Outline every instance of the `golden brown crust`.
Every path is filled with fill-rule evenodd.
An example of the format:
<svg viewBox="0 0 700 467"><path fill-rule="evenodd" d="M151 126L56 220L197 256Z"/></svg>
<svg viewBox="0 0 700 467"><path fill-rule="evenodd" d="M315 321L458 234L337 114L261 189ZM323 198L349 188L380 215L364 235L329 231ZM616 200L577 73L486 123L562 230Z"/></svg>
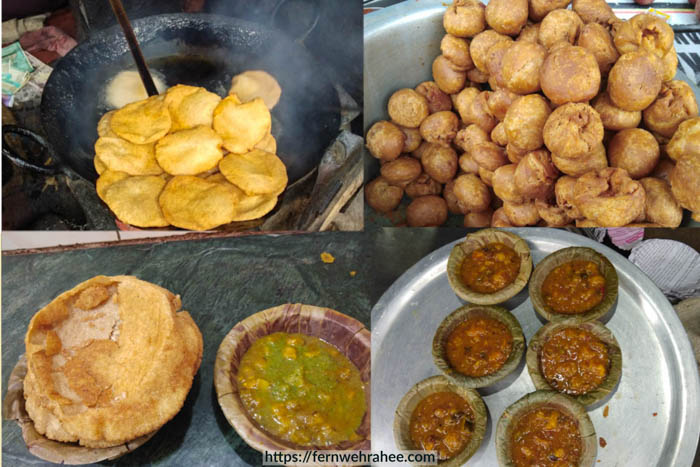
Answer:
<svg viewBox="0 0 700 467"><path fill-rule="evenodd" d="M397 208L401 201L404 191L401 187L391 185L384 177L379 177L366 184L364 193L366 202L375 210L381 212L390 212Z"/></svg>
<svg viewBox="0 0 700 467"><path fill-rule="evenodd" d="M547 51L542 45L531 42L523 41L517 41L507 50L503 57L501 73L505 87L513 93L520 94L528 94L540 91L540 70L545 58Z"/></svg>
<svg viewBox="0 0 700 467"><path fill-rule="evenodd" d="M638 128L633 128L620 131L609 141L607 154L611 167L617 167L625 169L631 178L636 179L642 178L650 174L658 163L660 152L658 143L652 134L645 130Z"/></svg>
<svg viewBox="0 0 700 467"><path fill-rule="evenodd" d="M631 179L624 169L614 168L607 168L597 171L593 171L579 177L574 187L574 204L585 217L604 227L620 227L637 220L644 211L645 201L645 194L643 186L638 182Z"/></svg>
<svg viewBox="0 0 700 467"><path fill-rule="evenodd" d="M485 11L485 17L486 21L491 28L502 34L509 35L518 35L527 22L528 16L528 0L490 0L486 6Z"/></svg>
<svg viewBox="0 0 700 467"><path fill-rule="evenodd" d="M32 318L25 341L28 364L28 377L24 380L28 411L39 433L61 441L76 441L85 446L104 447L120 444L157 430L180 410L202 359L202 338L197 327L187 312L176 312L180 299L164 289L128 276L105 277L97 276L60 295ZM53 330L62 343L61 352L48 356L45 337ZM106 289L111 296L104 302L99 288ZM88 311L77 308L76 303L92 309Z"/></svg>
<svg viewBox="0 0 700 467"><path fill-rule="evenodd" d="M540 76L540 84L545 95L556 105L564 104L570 102L586 102L593 98L599 91L601 80L601 75L595 56L584 47L563 45L552 49L542 65Z"/></svg>
<svg viewBox="0 0 700 467"><path fill-rule="evenodd" d="M472 37L485 29L485 7L479 0L455 0L447 9L443 17L443 26L448 33L458 37Z"/></svg>
<svg viewBox="0 0 700 467"><path fill-rule="evenodd" d="M388 102L388 111L389 115L393 121L402 126L409 128L415 128L419 127L421 123L429 114L428 103L426 98L412 89L404 88L393 93Z"/></svg>
<svg viewBox="0 0 700 467"><path fill-rule="evenodd" d="M643 111L643 117L646 127L650 130L671 139L681 122L698 115L698 104L692 89L685 81L670 81L663 84L659 93L654 102Z"/></svg>
<svg viewBox="0 0 700 467"><path fill-rule="evenodd" d="M571 158L576 158L589 153L603 141L604 131L602 123L598 114L589 104L581 104L569 103L561 106L554 110L547 120L543 130L544 143L550 151L560 157Z"/></svg>
<svg viewBox="0 0 700 467"><path fill-rule="evenodd" d="M576 43L583 26L582 20L574 11L565 9L555 9L548 13L541 22L538 34L538 42L544 46L549 51L554 44L560 41L565 41L572 45Z"/></svg>
<svg viewBox="0 0 700 467"><path fill-rule="evenodd" d="M536 93L518 98L509 108L504 119L505 130L508 139L508 143L516 146L520 149L527 151L538 149L543 145L543 129L550 115L550 107L544 98Z"/></svg>
<svg viewBox="0 0 700 467"><path fill-rule="evenodd" d="M660 91L662 82L658 67L658 59L643 50L624 54L613 66L609 73L607 91L612 102L621 109L631 111L642 111L653 102Z"/></svg>
<svg viewBox="0 0 700 467"><path fill-rule="evenodd" d="M366 145L371 155L378 159L389 161L396 159L402 153L406 139L406 136L399 127L387 121L379 121L372 125L367 133L366 141Z"/></svg>
<svg viewBox="0 0 700 467"><path fill-rule="evenodd" d="M597 23L590 23L583 26L576 44L590 51L595 57L602 75L607 75L612 66L618 59L620 55L615 46L609 31L603 26Z"/></svg>

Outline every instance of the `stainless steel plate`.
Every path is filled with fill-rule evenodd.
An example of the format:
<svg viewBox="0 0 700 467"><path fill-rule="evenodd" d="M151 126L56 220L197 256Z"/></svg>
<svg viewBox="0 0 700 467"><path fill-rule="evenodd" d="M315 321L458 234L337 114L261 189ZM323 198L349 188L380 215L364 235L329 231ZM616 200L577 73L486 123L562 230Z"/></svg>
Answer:
<svg viewBox="0 0 700 467"><path fill-rule="evenodd" d="M606 440L608 446L598 449L598 459L603 466L691 466L700 433L700 386L696 364L687 336L671 305L656 286L638 268L614 251L585 237L554 229L509 229L526 240L531 250L535 264L554 251L571 246L588 246L605 255L615 266L619 276L619 300L606 326L615 334L622 350L623 366L621 381L612 396L588 411L598 435ZM446 274L446 263L454 242L431 253L402 275L384 294L372 311L372 448L376 451L396 452L392 429L395 409L403 395L416 383L425 378L439 373L432 360L431 347L433 336L440 322L462 303L450 288ZM496 388L479 389L489 411L489 421L483 445L467 463L471 466L496 466L495 426L504 409L534 388L523 361L510 380ZM526 289L505 304L520 322L527 341L542 325L530 303ZM605 405L609 406L609 417L602 416Z"/></svg>

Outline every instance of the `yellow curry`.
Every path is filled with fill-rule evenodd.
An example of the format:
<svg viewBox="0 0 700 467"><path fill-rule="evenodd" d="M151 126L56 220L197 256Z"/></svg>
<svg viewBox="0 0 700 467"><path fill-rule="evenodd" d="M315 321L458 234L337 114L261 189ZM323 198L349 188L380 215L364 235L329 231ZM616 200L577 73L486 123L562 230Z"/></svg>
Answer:
<svg viewBox="0 0 700 467"><path fill-rule="evenodd" d="M342 442L360 440L356 432L360 425L366 410L364 388L359 371L348 358L332 346L317 338L301 334L292 334L277 332L263 337L255 341L242 358L238 374L238 385L241 399L250 416L266 431L280 438L302 446L331 446Z"/></svg>

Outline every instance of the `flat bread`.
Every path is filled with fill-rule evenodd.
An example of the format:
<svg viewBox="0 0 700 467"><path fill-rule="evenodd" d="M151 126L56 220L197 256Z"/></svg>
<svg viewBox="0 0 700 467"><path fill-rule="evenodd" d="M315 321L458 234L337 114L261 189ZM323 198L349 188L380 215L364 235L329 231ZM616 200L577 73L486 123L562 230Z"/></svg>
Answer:
<svg viewBox="0 0 700 467"><path fill-rule="evenodd" d="M155 431L176 415L183 405L201 361L202 351L202 336L188 312L178 312L181 305L179 297L160 287L130 276L97 276L60 295L33 316L25 338L28 371L24 385L27 410L38 432L52 439L65 442L76 442L87 447L105 447L117 445Z"/></svg>

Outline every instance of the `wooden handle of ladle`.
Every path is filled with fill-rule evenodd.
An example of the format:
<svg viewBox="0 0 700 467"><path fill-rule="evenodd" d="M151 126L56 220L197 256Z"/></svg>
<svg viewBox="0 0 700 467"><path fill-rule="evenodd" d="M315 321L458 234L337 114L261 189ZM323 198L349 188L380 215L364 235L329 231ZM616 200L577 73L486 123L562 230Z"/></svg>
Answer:
<svg viewBox="0 0 700 467"><path fill-rule="evenodd" d="M137 40L123 6L121 0L109 0L115 15L122 29L134 59L142 81L149 96L157 95L158 91L153 80Z"/></svg>

